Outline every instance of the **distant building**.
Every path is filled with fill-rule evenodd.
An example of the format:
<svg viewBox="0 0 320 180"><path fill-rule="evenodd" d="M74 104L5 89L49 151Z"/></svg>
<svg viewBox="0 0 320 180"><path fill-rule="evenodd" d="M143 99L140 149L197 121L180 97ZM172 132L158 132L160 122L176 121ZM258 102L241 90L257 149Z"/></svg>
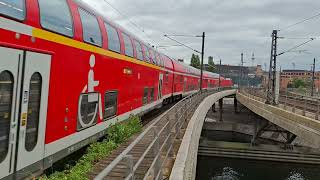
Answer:
<svg viewBox="0 0 320 180"><path fill-rule="evenodd" d="M262 77L264 73L262 69L262 66L261 65L257 65L256 70L255 76L256 75L258 77Z"/></svg>
<svg viewBox="0 0 320 180"><path fill-rule="evenodd" d="M308 78L312 78L312 71L302 70L283 70L281 73L281 77L288 78L300 78L304 79ZM320 76L320 72L315 72L315 77L319 78Z"/></svg>
<svg viewBox="0 0 320 180"><path fill-rule="evenodd" d="M215 73L221 73L221 75L227 78L231 78L235 85L241 83L241 85L250 86L258 86L261 84L263 73L263 69L262 71L261 65L259 65L255 67L240 66L228 65L222 65L216 64L215 67ZM209 69L209 65L208 64L204 64L204 69Z"/></svg>
<svg viewBox="0 0 320 180"><path fill-rule="evenodd" d="M284 70L281 72L281 76L280 87L282 90L286 90L291 83L292 83L294 79L300 79L306 81L311 81L312 79L312 71L302 70ZM315 84L316 90L320 89L320 80L319 82L320 76L320 72L315 72Z"/></svg>

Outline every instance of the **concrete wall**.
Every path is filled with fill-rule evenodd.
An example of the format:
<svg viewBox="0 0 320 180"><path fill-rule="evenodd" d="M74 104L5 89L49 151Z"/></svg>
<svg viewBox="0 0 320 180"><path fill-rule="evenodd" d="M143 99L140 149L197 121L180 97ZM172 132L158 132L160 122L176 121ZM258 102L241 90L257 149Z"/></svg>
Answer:
<svg viewBox="0 0 320 180"><path fill-rule="evenodd" d="M238 101L249 109L253 112L259 115L269 121L285 129L298 136L302 140L308 142L312 148L320 148L320 121L291 112L276 106L269 105L265 103L237 92L237 97Z"/></svg>
<svg viewBox="0 0 320 180"><path fill-rule="evenodd" d="M209 96L202 102L196 110L194 114L189 122L180 147L177 156L170 176L170 180L191 180L195 179L196 174L197 156L199 141L201 134L202 129L205 118L208 111L212 105L222 98L236 93L236 90L226 90L228 91L219 92Z"/></svg>

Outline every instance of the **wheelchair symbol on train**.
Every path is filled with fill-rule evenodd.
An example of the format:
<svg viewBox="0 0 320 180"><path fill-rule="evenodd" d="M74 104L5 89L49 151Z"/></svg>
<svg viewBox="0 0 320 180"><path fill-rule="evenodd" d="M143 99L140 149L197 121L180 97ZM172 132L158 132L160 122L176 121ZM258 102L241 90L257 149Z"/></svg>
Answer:
<svg viewBox="0 0 320 180"><path fill-rule="evenodd" d="M78 117L77 130L82 130L91 126L95 125L97 123L98 115L100 119L103 119L102 112L101 94L100 93L95 91L94 89L99 85L99 81L94 81L94 76L95 56L92 54L90 57L89 63L90 65L90 69L88 73L88 81L87 85L85 85L81 93L79 98L78 109Z"/></svg>

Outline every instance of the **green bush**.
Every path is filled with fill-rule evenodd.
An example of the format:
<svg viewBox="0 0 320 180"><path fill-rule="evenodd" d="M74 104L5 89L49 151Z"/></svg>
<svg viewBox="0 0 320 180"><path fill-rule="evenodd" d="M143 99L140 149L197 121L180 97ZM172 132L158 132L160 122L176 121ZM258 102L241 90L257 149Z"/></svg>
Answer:
<svg viewBox="0 0 320 180"><path fill-rule="evenodd" d="M122 143L129 139L133 135L141 131L142 129L142 125L138 116L134 116L124 123L118 123L112 126L107 129L107 138L101 142L96 142L91 144L87 149L86 154L79 159L76 165L65 170L61 172L56 172L48 177L44 175L39 179L58 180L72 180L87 179L87 173L91 171L95 163L111 154L111 152L115 149Z"/></svg>
<svg viewBox="0 0 320 180"><path fill-rule="evenodd" d="M129 119L131 120L126 123L113 125L114 126L109 127L107 131L108 137L108 139L118 144L121 144L134 134L135 134L141 131L142 127L139 117L135 116L134 116Z"/></svg>

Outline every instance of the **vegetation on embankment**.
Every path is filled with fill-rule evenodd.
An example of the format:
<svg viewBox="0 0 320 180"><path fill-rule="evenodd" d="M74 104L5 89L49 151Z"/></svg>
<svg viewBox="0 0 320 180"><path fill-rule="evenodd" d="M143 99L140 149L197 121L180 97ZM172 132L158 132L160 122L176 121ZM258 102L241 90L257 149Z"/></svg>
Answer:
<svg viewBox="0 0 320 180"><path fill-rule="evenodd" d="M49 176L45 175L39 179L56 180L62 180L60 179L70 180L87 179L87 173L93 169L94 164L98 162L101 159L106 157L111 154L113 150L114 150L120 145L129 139L133 135L141 131L142 129L142 125L140 120L138 116L133 116L127 121L123 123L118 123L114 125L107 129L107 137L101 142L97 142L93 143L87 148L87 152L82 156L74 166L67 168L63 171L59 172L56 172Z"/></svg>

